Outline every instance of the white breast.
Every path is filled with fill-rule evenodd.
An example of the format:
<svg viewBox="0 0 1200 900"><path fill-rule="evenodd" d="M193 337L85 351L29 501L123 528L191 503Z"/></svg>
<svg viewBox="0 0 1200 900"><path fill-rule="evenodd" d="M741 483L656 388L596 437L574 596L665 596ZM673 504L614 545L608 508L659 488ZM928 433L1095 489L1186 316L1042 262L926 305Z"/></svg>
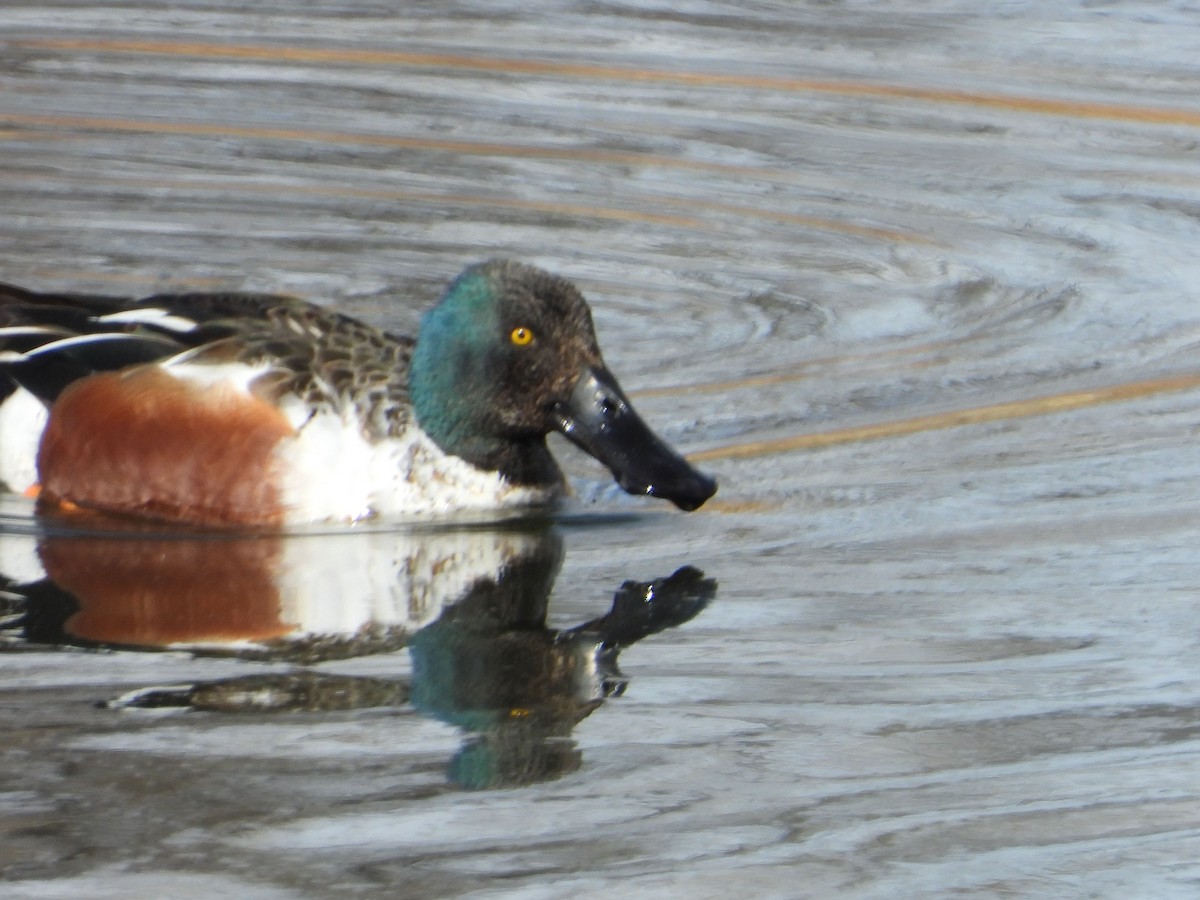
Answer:
<svg viewBox="0 0 1200 900"><path fill-rule="evenodd" d="M13 492L22 492L37 483L36 459L38 446L48 418L48 413L44 404L25 389L19 388L0 404L0 484Z"/></svg>
<svg viewBox="0 0 1200 900"><path fill-rule="evenodd" d="M299 429L295 437L284 440L276 450L278 482L289 522L354 521L373 516L391 517L442 515L462 510L498 509L542 504L552 499L556 491L512 485L495 472L484 471L444 452L414 424L399 437L372 443L366 440L352 415L326 410L312 415Z"/></svg>

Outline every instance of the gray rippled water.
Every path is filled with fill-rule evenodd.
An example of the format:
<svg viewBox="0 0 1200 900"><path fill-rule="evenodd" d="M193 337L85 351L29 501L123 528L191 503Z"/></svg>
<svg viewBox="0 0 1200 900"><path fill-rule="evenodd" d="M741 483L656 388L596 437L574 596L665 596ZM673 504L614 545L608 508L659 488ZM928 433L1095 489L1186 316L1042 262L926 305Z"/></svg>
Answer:
<svg viewBox="0 0 1200 900"><path fill-rule="evenodd" d="M404 331L467 260L515 255L574 278L591 298L605 355L646 418L722 483L712 503L688 516L621 494L592 462L558 445L576 494L555 516L515 524L196 541L47 534L21 497L1 503L0 868L7 896L642 896L1193 896L1200 877L1197 500L1200 363L1197 11L1190 3L621 3L353 6L325 0L307 5L139 4L138 10L53 2L0 9L0 278L37 287L150 293L168 286L293 291Z"/></svg>

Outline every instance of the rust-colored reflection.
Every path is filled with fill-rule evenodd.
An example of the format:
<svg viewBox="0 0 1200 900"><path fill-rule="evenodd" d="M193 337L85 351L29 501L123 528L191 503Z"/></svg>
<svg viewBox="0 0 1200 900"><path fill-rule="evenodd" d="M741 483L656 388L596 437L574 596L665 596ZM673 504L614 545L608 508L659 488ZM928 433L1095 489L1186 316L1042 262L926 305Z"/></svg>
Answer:
<svg viewBox="0 0 1200 900"><path fill-rule="evenodd" d="M68 517L71 527L107 527L107 532L4 537L6 548L25 575L15 592L56 598L57 622L52 625L42 614L38 640L152 649L185 648L307 661L395 649L412 633L437 618L443 607L463 599L478 583L510 582L529 567L552 571L539 600L544 605L561 553L561 541L544 529L435 529L398 532L350 532L332 535L224 535L113 533L114 521L82 512Z"/></svg>
<svg viewBox="0 0 1200 900"><path fill-rule="evenodd" d="M297 623L284 621L278 579L282 550L280 539L269 537L233 540L159 540L87 537L48 538L40 547L40 558L49 578L78 602L79 610L64 622L64 632L80 641L157 648L183 643L214 643L276 640L295 630Z"/></svg>

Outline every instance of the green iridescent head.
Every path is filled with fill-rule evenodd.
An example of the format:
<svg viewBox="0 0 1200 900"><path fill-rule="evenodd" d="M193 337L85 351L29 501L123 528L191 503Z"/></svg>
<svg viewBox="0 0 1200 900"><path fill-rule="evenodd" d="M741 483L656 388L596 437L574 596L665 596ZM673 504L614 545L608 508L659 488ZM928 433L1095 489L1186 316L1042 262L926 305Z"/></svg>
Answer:
<svg viewBox="0 0 1200 900"><path fill-rule="evenodd" d="M686 463L645 426L605 366L595 336L590 310L578 289L568 281L531 266L507 260L494 260L469 267L451 284L437 305L424 315L411 364L410 393L419 425L443 450L484 469L496 471L514 483L544 486L561 482L561 475L545 444L545 435L555 429L609 467L625 491L663 496L685 509L697 508L715 492L715 483Z"/></svg>

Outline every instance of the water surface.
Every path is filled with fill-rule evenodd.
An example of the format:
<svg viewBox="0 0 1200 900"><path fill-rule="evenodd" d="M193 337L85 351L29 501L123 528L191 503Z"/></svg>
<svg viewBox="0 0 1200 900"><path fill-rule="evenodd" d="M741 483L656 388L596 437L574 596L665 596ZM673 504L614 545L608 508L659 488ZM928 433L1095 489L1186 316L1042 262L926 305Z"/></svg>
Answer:
<svg viewBox="0 0 1200 900"><path fill-rule="evenodd" d="M515 255L575 278L592 302L605 357L650 423L722 481L715 501L691 516L618 494L591 462L560 446L576 496L550 523L421 537L417 562L392 529L223 547L241 561L202 578L225 605L215 622L156 621L149 598L113 633L137 578L159 571L173 596L204 596L173 579L212 552L195 544L159 553L50 551L86 587L118 574L125 585L88 610L46 600L36 628L16 604L4 630L0 869L13 896L565 896L620 892L643 896L1195 896L1200 876L1197 499L1200 363L1197 12L1186 3L942 3L439 5L412 9L141 4L136 17L114 7L9 4L0 14L0 274L35 287L150 293L168 286L294 291L403 331L468 260ZM569 680L521 677L545 691L497 695L446 708L445 646L503 668L537 660L536 644ZM512 550L535 589L533 607L455 631L452 601ZM0 570L24 582L40 577L39 531L19 499L5 505ZM631 602L686 566L717 582L648 617L630 617ZM617 620L627 627L615 675L581 647ZM426 564L462 540L442 583ZM214 633L239 615L253 634Z"/></svg>

